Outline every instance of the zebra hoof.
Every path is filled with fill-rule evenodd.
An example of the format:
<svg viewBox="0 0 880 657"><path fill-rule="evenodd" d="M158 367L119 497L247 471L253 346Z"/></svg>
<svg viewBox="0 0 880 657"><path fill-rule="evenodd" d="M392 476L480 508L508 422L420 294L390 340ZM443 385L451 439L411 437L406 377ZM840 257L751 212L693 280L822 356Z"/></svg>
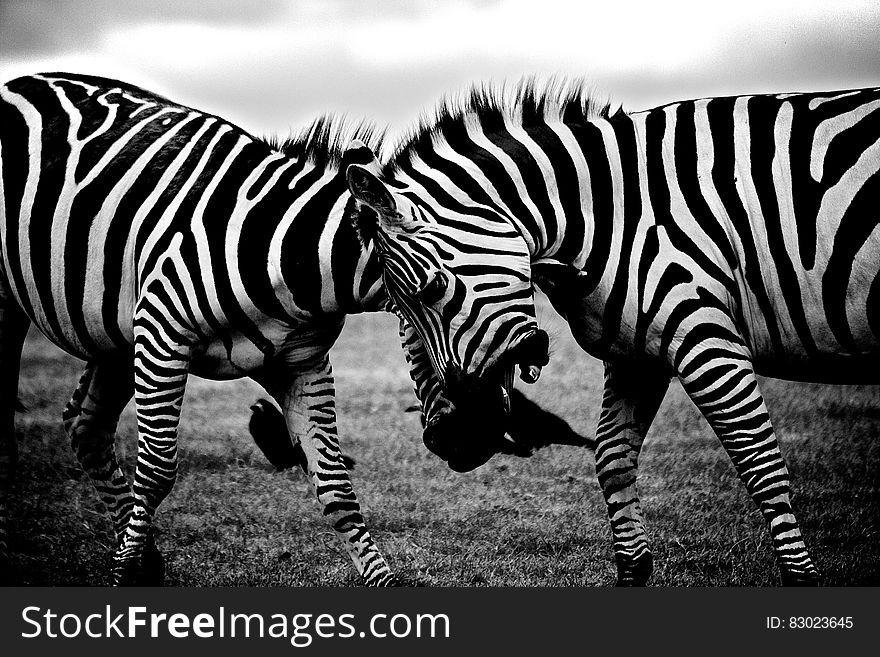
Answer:
<svg viewBox="0 0 880 657"><path fill-rule="evenodd" d="M783 570L781 573L781 582L783 586L808 587L816 587L821 585L821 579L817 570L814 568L808 571L787 571Z"/></svg>
<svg viewBox="0 0 880 657"><path fill-rule="evenodd" d="M147 586L162 586L165 578L165 560L163 556L156 546L154 541L151 536L145 547L145 550L142 562L142 585Z"/></svg>
<svg viewBox="0 0 880 657"><path fill-rule="evenodd" d="M617 564L617 587L641 587L645 586L650 578L653 571L653 555L648 551L635 559L624 558L619 556L616 558Z"/></svg>
<svg viewBox="0 0 880 657"><path fill-rule="evenodd" d="M388 572L383 575L367 582L367 586L372 587L401 587L402 584L392 572Z"/></svg>
<svg viewBox="0 0 880 657"><path fill-rule="evenodd" d="M113 586L160 586L164 583L165 567L165 560L161 553L156 546L154 540L151 536L145 545L142 559L114 556L112 579Z"/></svg>
<svg viewBox="0 0 880 657"><path fill-rule="evenodd" d="M0 552L0 586L12 586L20 584L18 580L16 571L13 567L11 558L7 552Z"/></svg>
<svg viewBox="0 0 880 657"><path fill-rule="evenodd" d="M121 560L114 555L112 571L112 586L117 587L137 586L137 582L138 578L137 574L140 569L138 564L132 559Z"/></svg>

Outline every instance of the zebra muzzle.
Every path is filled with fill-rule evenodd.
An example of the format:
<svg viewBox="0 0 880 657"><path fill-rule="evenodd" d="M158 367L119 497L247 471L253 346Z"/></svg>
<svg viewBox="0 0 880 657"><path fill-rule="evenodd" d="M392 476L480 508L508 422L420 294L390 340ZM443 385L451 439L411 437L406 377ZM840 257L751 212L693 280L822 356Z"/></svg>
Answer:
<svg viewBox="0 0 880 657"><path fill-rule="evenodd" d="M534 329L521 338L511 349L507 356L507 362L519 364L520 379L527 384L533 384L539 379L543 366L549 362L549 335L541 329Z"/></svg>
<svg viewBox="0 0 880 657"><path fill-rule="evenodd" d="M520 379L527 384L533 384L538 381L542 371L542 367L537 365L520 365Z"/></svg>

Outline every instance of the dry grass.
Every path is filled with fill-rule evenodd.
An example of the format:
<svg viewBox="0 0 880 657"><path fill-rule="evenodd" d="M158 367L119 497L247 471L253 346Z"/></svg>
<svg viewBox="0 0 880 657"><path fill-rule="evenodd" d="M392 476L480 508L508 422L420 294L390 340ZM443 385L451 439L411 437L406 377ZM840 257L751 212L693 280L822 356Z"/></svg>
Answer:
<svg viewBox="0 0 880 657"><path fill-rule="evenodd" d="M372 533L404 582L434 586L594 586L614 581L609 525L589 452L568 447L549 448L529 459L498 457L472 474L454 474L422 447L417 414L402 412L414 400L391 316L352 317L334 354L343 448L357 460L354 480ZM177 485L158 513L159 545L168 560L168 584L184 586L358 585L358 580L300 473L273 473L247 435L248 406L262 391L251 382L215 383L194 379L189 386L181 427L181 469ZM766 381L764 389L793 478L794 501L808 542L828 585L880 585L880 388L819 386ZM644 450L640 490L657 561L653 584L670 586L773 585L778 579L765 526L707 426L676 384L669 392ZM60 412L79 375L80 364L34 335L25 348L20 398L31 410L17 418L22 457L12 512L14 561L24 584L106 584L111 536L98 499L71 454L60 426ZM554 339L554 360L529 394L587 434L593 433L601 390L601 366L574 346L566 327L547 310L543 317ZM121 424L120 451L129 470L134 466L134 417L128 408Z"/></svg>

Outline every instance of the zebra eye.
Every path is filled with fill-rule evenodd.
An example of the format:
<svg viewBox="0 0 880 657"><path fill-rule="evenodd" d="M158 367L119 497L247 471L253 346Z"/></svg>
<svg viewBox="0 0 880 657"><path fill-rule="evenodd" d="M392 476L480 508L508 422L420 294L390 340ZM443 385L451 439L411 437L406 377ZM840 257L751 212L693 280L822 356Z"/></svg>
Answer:
<svg viewBox="0 0 880 657"><path fill-rule="evenodd" d="M447 280L441 271L437 271L431 279L418 291L417 296L422 303L426 305L431 305L435 304L441 300L445 294L448 284Z"/></svg>

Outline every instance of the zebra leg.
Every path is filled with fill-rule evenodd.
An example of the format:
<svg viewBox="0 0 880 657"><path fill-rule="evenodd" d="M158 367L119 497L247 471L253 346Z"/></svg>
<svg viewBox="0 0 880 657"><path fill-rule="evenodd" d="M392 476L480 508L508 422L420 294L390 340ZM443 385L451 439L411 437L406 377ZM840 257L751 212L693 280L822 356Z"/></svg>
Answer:
<svg viewBox="0 0 880 657"><path fill-rule="evenodd" d="M130 368L111 373L112 367L91 362L86 366L78 385L62 414L63 424L71 442L71 446L84 471L88 474L100 498L111 517L118 541L127 525L134 502L132 490L117 461L115 450L115 434L119 416L125 405L133 394L133 383Z"/></svg>
<svg viewBox="0 0 880 657"><path fill-rule="evenodd" d="M732 461L738 474L769 525L783 584L816 585L819 580L819 574L810 557L791 507L789 476L762 396L751 363L741 357L731 358L716 357L707 360L681 379L685 390L712 427Z"/></svg>
<svg viewBox="0 0 880 657"><path fill-rule="evenodd" d="M276 397L284 412L287 427L292 439L299 442L306 459L306 473L323 508L323 514L331 523L358 571L368 586L391 586L398 583L367 529L340 449L336 425L334 380L329 359L325 357L319 366L309 372L297 374L289 387Z"/></svg>
<svg viewBox="0 0 880 657"><path fill-rule="evenodd" d="M81 467L89 476L112 521L117 541L121 541L134 505L133 490L118 464L115 448L115 437L119 416L133 394L133 376L130 360L123 360L121 365L109 362L87 364L78 385L62 415L64 426ZM146 547L144 569L150 581L161 583L164 573L164 561L153 541L149 540Z"/></svg>
<svg viewBox="0 0 880 657"><path fill-rule="evenodd" d="M138 456L133 488L134 504L121 542L114 556L113 573L113 585L143 584L149 575L145 555L152 538L152 521L157 508L173 487L177 473L177 432L188 372L190 349L181 345L170 343L167 336L171 331L166 327L160 330L158 322L150 318L137 317L135 323L134 392L138 430Z"/></svg>
<svg viewBox="0 0 880 657"><path fill-rule="evenodd" d="M605 498L612 527L618 586L642 586L646 584L653 570L653 558L646 533L636 485L639 453L645 437L668 387L669 377L641 364L617 363L605 362L605 385L601 411L597 427L595 456L597 477Z"/></svg>
<svg viewBox="0 0 880 657"><path fill-rule="evenodd" d="M21 352L29 324L29 321L22 311L0 291L0 581L11 581L12 575L9 559L9 549L7 539L9 520L8 504L18 457L18 449L14 426Z"/></svg>

